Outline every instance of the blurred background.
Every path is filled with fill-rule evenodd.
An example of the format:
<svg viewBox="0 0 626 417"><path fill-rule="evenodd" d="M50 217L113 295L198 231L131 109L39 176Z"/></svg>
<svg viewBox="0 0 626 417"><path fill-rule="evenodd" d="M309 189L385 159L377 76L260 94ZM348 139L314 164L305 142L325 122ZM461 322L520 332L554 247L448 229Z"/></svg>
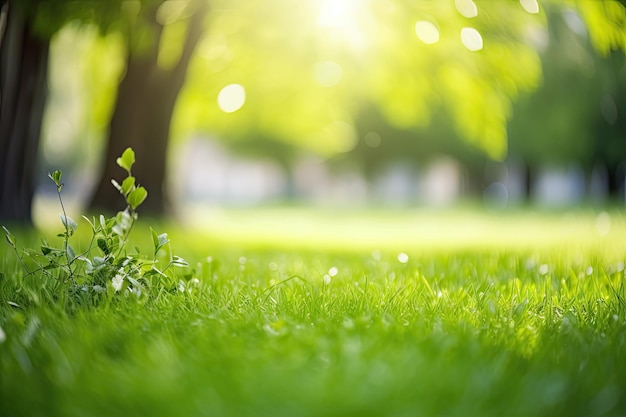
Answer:
<svg viewBox="0 0 626 417"><path fill-rule="evenodd" d="M592 204L624 204L626 168L626 8L621 1L511 0L286 0L242 1L233 0L23 1L2 2L2 56L8 55L13 37L32 32L36 45L45 51L39 75L44 74L45 105L41 105L39 141L23 152L25 160L20 174L9 172L9 144L16 134L3 127L3 218L30 217L30 205L17 206L12 195L29 191L6 184L15 176L23 183L32 171L32 200L37 214L56 196L46 173L57 168L64 171L65 195L76 207L115 210L119 199L109 181L124 174L114 163L125 147L132 146L137 154L136 177L150 192L144 208L146 214L179 213L191 208L309 205L331 207L445 207L467 202L494 209L532 205L555 207ZM3 106L7 106L12 62L4 57ZM22 31L12 35L12 22L20 22ZM30 125L41 97L30 110ZM32 45L22 56L37 52Z"/></svg>

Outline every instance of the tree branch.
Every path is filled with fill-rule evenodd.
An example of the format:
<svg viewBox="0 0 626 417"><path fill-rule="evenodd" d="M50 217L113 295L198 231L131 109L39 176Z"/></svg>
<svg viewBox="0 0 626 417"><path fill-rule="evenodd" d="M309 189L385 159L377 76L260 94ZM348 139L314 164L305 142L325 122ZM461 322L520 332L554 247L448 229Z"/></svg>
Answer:
<svg viewBox="0 0 626 417"><path fill-rule="evenodd" d="M202 37L204 30L203 24L206 16L209 10L208 2L205 0L196 1L197 6L197 10L191 15L181 55L178 62L173 70L173 75L182 80L186 72L189 63L196 47Z"/></svg>

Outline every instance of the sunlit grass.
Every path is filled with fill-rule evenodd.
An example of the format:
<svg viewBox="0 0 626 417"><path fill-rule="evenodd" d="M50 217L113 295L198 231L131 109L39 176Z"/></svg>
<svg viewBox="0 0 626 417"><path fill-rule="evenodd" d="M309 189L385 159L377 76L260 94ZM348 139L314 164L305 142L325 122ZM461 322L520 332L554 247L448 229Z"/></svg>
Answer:
<svg viewBox="0 0 626 417"><path fill-rule="evenodd" d="M307 209L205 212L182 227L158 226L169 232L177 252L192 262L199 282L189 281L172 292L161 292L138 301L130 297L106 297L94 306L55 307L33 282L22 282L21 273L6 248L2 248L4 277L0 282L0 323L4 336L0 348L0 415L303 416L488 416L623 415L626 411L626 291L624 285L624 225L619 211L609 211L612 226L607 233L604 215L592 210L575 210L568 214L519 212L495 214L473 211L336 212ZM145 229L136 229L141 245Z"/></svg>
<svg viewBox="0 0 626 417"><path fill-rule="evenodd" d="M327 250L356 251L380 249L427 251L469 249L507 250L512 249L558 249L567 250L594 249L621 255L624 247L622 238L626 232L626 222L621 210L587 209L557 210L534 210L514 209L507 211L480 210L474 207L446 209L423 208L390 210L378 209L367 210L289 207L263 209L187 209L181 216L185 230L194 230L196 236L204 236L219 242L273 247L322 248Z"/></svg>

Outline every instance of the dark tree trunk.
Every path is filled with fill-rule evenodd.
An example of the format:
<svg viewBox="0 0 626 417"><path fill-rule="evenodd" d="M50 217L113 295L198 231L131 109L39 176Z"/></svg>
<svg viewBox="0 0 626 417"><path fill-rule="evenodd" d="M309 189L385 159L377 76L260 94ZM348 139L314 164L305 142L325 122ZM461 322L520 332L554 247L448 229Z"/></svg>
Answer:
<svg viewBox="0 0 626 417"><path fill-rule="evenodd" d="M167 176L167 152L171 118L178 95L183 85L189 61L202 33L202 22L207 11L200 9L191 16L181 58L170 70L159 67L157 63L158 47L162 28L153 17L154 39L153 46L146 51L138 52L129 49L126 73L118 88L117 100L110 124L103 171L89 208L95 211L114 212L124 208L124 203L118 192L111 184L111 179L120 180L125 175L115 162L126 147L133 147L137 160L133 168L133 175L137 178L137 182L148 190L148 196L140 209L142 213L155 216L164 215L168 210L169 203L165 184Z"/></svg>
<svg viewBox="0 0 626 417"><path fill-rule="evenodd" d="M531 164L526 163L524 175L524 197L527 203L529 202L533 196L534 189L535 183L537 180L537 168Z"/></svg>
<svg viewBox="0 0 626 417"><path fill-rule="evenodd" d="M31 211L35 188L35 177L37 166L37 158L44 107L47 93L47 77L48 57L50 40L36 36L29 24L17 10L15 1L0 1L1 10L0 15L0 220L6 221L31 223Z"/></svg>
<svg viewBox="0 0 626 417"><path fill-rule="evenodd" d="M606 165L607 175L608 195L609 199L615 201L619 201L623 198L624 190L624 172L621 166L617 165L608 164Z"/></svg>

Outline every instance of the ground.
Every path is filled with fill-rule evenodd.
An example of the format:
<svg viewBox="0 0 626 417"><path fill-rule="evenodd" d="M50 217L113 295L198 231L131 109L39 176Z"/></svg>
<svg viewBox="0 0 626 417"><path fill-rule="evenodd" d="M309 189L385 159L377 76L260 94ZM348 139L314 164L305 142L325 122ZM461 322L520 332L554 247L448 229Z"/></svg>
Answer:
<svg viewBox="0 0 626 417"><path fill-rule="evenodd" d="M8 248L3 248L0 287L0 414L42 416L178 415L193 416L359 416L626 415L626 292L624 288L624 220L620 210L577 209L572 211L488 213L472 209L400 211L347 211L276 208L251 211L237 210L187 213L179 226L159 224L158 229L167 229L177 253L189 260L195 273L169 288L157 288L139 298L112 290L91 302L60 305L40 289L33 277L24 277ZM146 222L134 232L141 246L150 240ZM23 243L36 242L35 235L24 232L17 235Z"/></svg>

